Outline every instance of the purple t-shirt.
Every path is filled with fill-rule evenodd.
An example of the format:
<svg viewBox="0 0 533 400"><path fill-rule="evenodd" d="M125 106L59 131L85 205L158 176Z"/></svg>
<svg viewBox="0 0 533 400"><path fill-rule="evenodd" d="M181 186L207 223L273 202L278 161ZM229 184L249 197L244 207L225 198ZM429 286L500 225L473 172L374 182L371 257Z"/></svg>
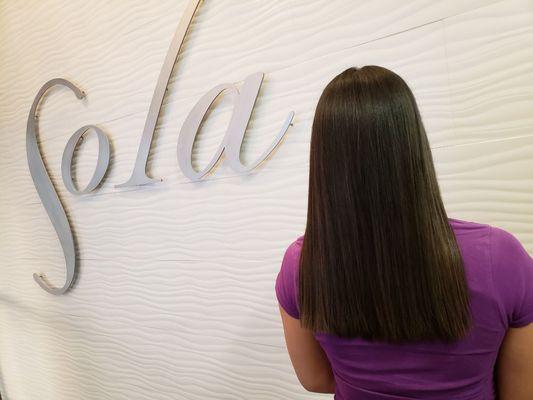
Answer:
<svg viewBox="0 0 533 400"><path fill-rule="evenodd" d="M464 261L466 277L470 293L472 314L474 325L467 337L453 344L423 342L399 345L380 342L371 342L358 338L341 338L335 335L322 333L314 334L330 361L335 378L336 386L334 399L383 400L429 399L434 400L493 400L493 371L499 348L508 327L521 327L533 322L533 259L514 235L498 227L469 221L448 218L456 237ZM298 262L303 240L301 235L286 249L275 287L277 298L284 310L294 318L299 318L297 295Z"/></svg>

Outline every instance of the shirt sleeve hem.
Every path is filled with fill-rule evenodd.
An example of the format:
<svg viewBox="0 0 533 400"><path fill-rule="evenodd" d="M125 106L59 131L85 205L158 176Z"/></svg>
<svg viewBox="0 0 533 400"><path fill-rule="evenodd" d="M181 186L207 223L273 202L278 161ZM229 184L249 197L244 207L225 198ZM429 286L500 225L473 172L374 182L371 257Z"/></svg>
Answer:
<svg viewBox="0 0 533 400"><path fill-rule="evenodd" d="M288 307L282 299L278 291L276 289L276 296L278 303L283 310L290 316L293 318L298 319L299 319L299 314L292 310L290 309L293 307Z"/></svg>
<svg viewBox="0 0 533 400"><path fill-rule="evenodd" d="M521 318L518 320L514 321L509 324L509 327L514 328L519 328L524 327L528 325L533 323L533 313L531 313L531 314Z"/></svg>
<svg viewBox="0 0 533 400"><path fill-rule="evenodd" d="M295 319L299 319L299 315L291 311L290 311L286 308L278 301L279 304L286 313L290 316Z"/></svg>

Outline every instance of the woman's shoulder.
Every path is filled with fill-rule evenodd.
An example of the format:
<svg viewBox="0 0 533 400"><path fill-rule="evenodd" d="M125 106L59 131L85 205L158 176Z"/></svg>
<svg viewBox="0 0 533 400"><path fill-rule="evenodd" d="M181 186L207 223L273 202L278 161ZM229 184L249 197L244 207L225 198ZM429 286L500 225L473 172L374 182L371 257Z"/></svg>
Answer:
<svg viewBox="0 0 533 400"><path fill-rule="evenodd" d="M522 243L514 233L497 225L466 220L462 219L448 218L456 236L458 244L470 270L477 270L490 271L497 285L502 278L508 281L513 279L510 275L514 276L520 271L531 266L532 259Z"/></svg>
<svg viewBox="0 0 533 400"><path fill-rule="evenodd" d="M303 235L291 241L291 243L286 247L278 274L276 279L275 288L276 293L279 303L286 312L294 318L299 318L299 308L297 300L298 267L303 239Z"/></svg>
<svg viewBox="0 0 533 400"><path fill-rule="evenodd" d="M533 260L523 244L517 236L506 229L496 226L490 226L489 245L490 243L490 259L494 274L509 273L515 273L522 269L526 269L533 268Z"/></svg>
<svg viewBox="0 0 533 400"><path fill-rule="evenodd" d="M490 262L493 284L502 310L507 317L508 326L519 327L533 322L533 259L517 236L506 229L496 226L490 226Z"/></svg>
<svg viewBox="0 0 533 400"><path fill-rule="evenodd" d="M301 250L304 238L304 234L301 235L287 241L288 245L286 245L285 249L286 253L287 251L291 253Z"/></svg>
<svg viewBox="0 0 533 400"><path fill-rule="evenodd" d="M489 224L462 219L452 218L448 218L448 221L453 231L462 255L465 260L470 266L478 265L479 268L484 269L484 265L488 263L488 256L490 244L491 226Z"/></svg>
<svg viewBox="0 0 533 400"><path fill-rule="evenodd" d="M473 234L478 233L481 235L488 235L491 225L485 223L462 219L448 217L448 221L451 227L452 227L456 234Z"/></svg>
<svg viewBox="0 0 533 400"><path fill-rule="evenodd" d="M302 248L304 237L304 235L300 235L291 241L287 248L286 248L284 257L288 263L294 266L300 255Z"/></svg>

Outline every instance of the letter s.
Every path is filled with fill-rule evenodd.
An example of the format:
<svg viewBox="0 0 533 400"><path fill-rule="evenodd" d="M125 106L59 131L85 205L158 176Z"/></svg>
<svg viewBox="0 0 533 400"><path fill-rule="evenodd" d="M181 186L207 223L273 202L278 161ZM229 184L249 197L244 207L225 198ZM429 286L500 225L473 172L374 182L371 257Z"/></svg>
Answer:
<svg viewBox="0 0 533 400"><path fill-rule="evenodd" d="M31 175L39 196L54 227L63 250L66 266L66 280L63 286L59 288L51 287L45 280L43 274L34 274L33 276L36 282L46 291L52 294L57 295L65 293L71 286L75 278L76 272L76 258L74 240L70 225L62 204L57 194L56 189L51 181L39 148L37 140L38 123L37 122L36 112L41 99L47 90L56 85L62 85L67 87L72 90L79 100L85 97L85 93L69 81L58 77L47 82L41 87L34 100L30 110L27 123L26 140L26 147L28 163Z"/></svg>

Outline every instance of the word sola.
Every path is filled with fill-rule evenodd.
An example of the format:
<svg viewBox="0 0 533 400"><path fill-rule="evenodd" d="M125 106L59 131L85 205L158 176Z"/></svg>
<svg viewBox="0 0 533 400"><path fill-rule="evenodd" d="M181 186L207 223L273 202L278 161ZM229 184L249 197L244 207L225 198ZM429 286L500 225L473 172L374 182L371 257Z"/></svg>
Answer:
<svg viewBox="0 0 533 400"><path fill-rule="evenodd" d="M199 180L209 172L217 163L223 152L226 160L234 171L241 172L252 170L268 157L284 136L294 116L293 110L289 113L280 131L271 144L256 161L246 166L240 162L240 148L265 74L259 72L247 76L240 91L232 84L227 83L218 85L206 93L196 104L185 119L178 138L177 153L179 166L185 176L193 180ZM80 100L86 94L70 81L60 78L47 81L38 92L33 102L28 116L26 136L26 148L29 168L35 187L58 236L63 252L66 264L66 279L63 287L52 287L46 280L43 274L33 274L34 279L43 289L52 294L59 295L68 291L74 282L77 271L77 257L72 230L60 199L47 171L37 140L38 125L37 120L37 109L42 98L49 89L58 85L70 88ZM110 144L107 135L96 125L86 125L77 130L68 141L63 153L61 167L62 179L68 191L74 194L89 193L97 187L104 177L109 166L110 152ZM188 29L201 0L191 0L187 5L171 43L157 82L149 109L132 173L129 180L115 187L125 187L143 185L158 181L146 175L146 167L153 135L169 80ZM219 147L209 163L202 171L196 171L192 165L192 148L200 126L210 106L221 93L227 90L233 94L234 103L232 115L225 135ZM94 172L87 186L80 191L76 188L71 175L71 165L74 152L82 136L89 131L95 131L98 141L98 156Z"/></svg>

